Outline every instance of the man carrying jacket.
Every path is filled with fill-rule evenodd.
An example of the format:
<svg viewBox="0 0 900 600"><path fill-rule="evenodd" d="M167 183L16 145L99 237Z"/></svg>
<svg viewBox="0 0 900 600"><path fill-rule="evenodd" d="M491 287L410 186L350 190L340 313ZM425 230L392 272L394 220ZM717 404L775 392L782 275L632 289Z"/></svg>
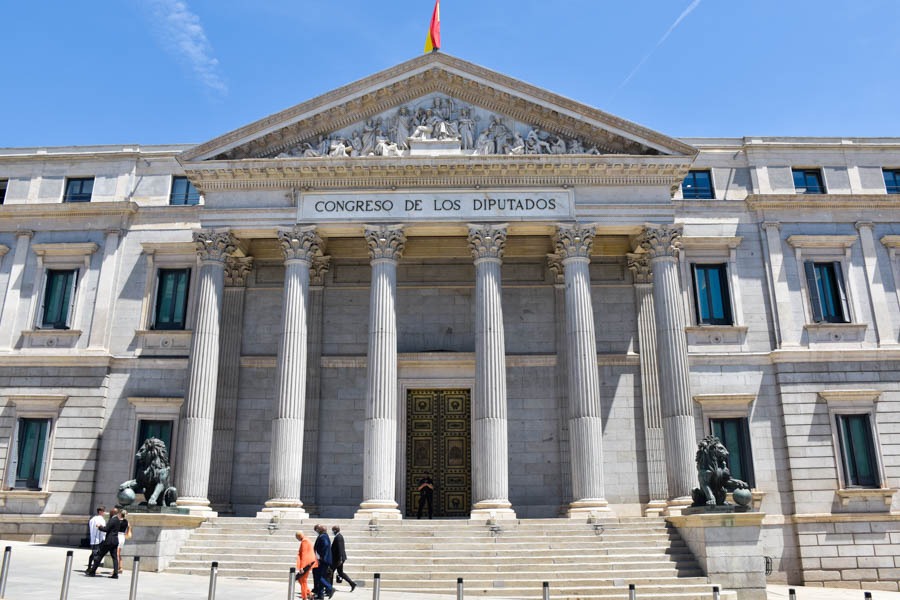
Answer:
<svg viewBox="0 0 900 600"><path fill-rule="evenodd" d="M334 589L331 582L331 566L332 562L331 541L324 526L317 524L314 529L318 535L314 547L318 566L313 569L314 585L313 593L317 599L322 600L326 595L329 599L334 595Z"/></svg>
<svg viewBox="0 0 900 600"><path fill-rule="evenodd" d="M340 528L337 524L332 527L333 536L331 549L332 559L332 564L333 572L336 573L336 579L339 584L343 580L350 584L350 591L353 592L357 585L346 574L343 570L343 565L347 559L343 535L340 532Z"/></svg>

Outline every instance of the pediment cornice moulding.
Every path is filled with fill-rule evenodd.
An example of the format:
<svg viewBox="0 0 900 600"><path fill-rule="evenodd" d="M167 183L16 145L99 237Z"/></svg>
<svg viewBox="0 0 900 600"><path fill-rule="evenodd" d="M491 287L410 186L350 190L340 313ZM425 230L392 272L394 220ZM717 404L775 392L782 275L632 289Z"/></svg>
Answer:
<svg viewBox="0 0 900 600"><path fill-rule="evenodd" d="M804 210L815 211L833 209L848 209L859 210L882 209L900 209L900 195L876 194L826 194L813 196L801 194L752 194L747 197L745 201L751 210Z"/></svg>

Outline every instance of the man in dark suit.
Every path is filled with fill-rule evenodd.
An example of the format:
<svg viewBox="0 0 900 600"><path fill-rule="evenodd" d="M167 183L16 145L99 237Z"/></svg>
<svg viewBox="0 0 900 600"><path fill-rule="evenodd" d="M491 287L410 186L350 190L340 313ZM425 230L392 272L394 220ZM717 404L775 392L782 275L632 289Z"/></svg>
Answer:
<svg viewBox="0 0 900 600"><path fill-rule="evenodd" d="M433 504L434 482L429 472L426 472L422 478L418 481L417 490L419 493L419 497L417 519L421 519L424 507L427 501L428 509L428 518L431 519L433 515Z"/></svg>
<svg viewBox="0 0 900 600"><path fill-rule="evenodd" d="M324 526L320 525L316 525L314 529L318 535L314 545L314 549L318 563L318 566L313 569L314 585L313 593L316 598L321 600L326 596L330 599L334 594L334 589L331 580L331 574L332 556L331 541Z"/></svg>
<svg viewBox="0 0 900 600"><path fill-rule="evenodd" d="M118 510L114 508L110 510L110 518L106 525L98 526L98 530L105 532L106 536L104 540L99 547L99 551L93 560L93 564L86 570L86 575L92 577L96 576L96 571L98 567L107 553L111 554L113 565L113 572L110 578L117 579L119 570L118 557L117 558L118 537L121 527L121 522L118 516Z"/></svg>
<svg viewBox="0 0 900 600"><path fill-rule="evenodd" d="M343 569L343 565L347 558L345 550L345 545L343 536L340 532L340 528L337 524L332 527L333 536L331 550L333 571L337 574L336 579L339 584L343 579L350 584L350 591L353 592L357 586L354 581L347 576Z"/></svg>

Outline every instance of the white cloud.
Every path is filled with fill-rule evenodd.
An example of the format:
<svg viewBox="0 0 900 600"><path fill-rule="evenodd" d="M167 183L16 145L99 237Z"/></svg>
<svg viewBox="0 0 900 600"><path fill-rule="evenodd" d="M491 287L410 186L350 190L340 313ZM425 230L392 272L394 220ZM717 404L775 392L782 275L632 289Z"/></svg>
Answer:
<svg viewBox="0 0 900 600"><path fill-rule="evenodd" d="M229 91L220 73L219 62L213 55L213 50L207 38L199 17L191 11L186 2L179 0L151 0L154 22L158 30L165 50L187 65L197 77L202 84L212 91L225 94Z"/></svg>

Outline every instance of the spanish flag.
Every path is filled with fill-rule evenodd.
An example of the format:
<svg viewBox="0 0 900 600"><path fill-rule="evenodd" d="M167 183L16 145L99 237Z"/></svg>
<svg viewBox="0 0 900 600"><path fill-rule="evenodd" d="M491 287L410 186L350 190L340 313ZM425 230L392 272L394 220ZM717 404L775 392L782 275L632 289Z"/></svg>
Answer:
<svg viewBox="0 0 900 600"><path fill-rule="evenodd" d="M424 53L428 53L439 50L441 44L440 33L440 0L436 0L434 9L424 49Z"/></svg>

